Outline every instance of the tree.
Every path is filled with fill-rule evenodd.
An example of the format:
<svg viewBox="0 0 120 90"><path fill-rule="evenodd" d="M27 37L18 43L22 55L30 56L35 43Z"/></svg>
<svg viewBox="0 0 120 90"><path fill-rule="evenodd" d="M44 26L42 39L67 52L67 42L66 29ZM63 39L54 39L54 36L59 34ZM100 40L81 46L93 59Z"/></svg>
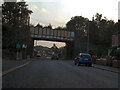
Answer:
<svg viewBox="0 0 120 90"><path fill-rule="evenodd" d="M98 34L98 29L95 22L94 21L90 21L89 24L89 31L90 43L97 44L98 42L98 36L99 32Z"/></svg>
<svg viewBox="0 0 120 90"><path fill-rule="evenodd" d="M48 28L52 29L52 25L50 24L49 23Z"/></svg>
<svg viewBox="0 0 120 90"><path fill-rule="evenodd" d="M3 28L2 31L3 31L2 35L3 39L2 37L3 44L3 48L8 48L6 49L12 48L13 51L16 47L16 45L18 42L22 45L23 43L28 44L28 47L30 47L31 38L30 35L29 24L30 14L33 12L27 8L28 4L27 6L26 2L4 2L4 4L2 4L2 21L3 25L2 23Z"/></svg>
<svg viewBox="0 0 120 90"><path fill-rule="evenodd" d="M95 17L96 17L95 21L97 21L98 24L100 22L102 18L102 14L96 13Z"/></svg>
<svg viewBox="0 0 120 90"><path fill-rule="evenodd" d="M88 35L88 29L89 31L89 48L90 52L91 52L99 56L100 58L103 55L107 55L108 50L111 46L112 38L113 33L119 32L117 31L118 25L118 23L115 24L113 20L108 20L105 16L103 19L102 14L96 13L95 17L92 17L92 21L91 21L88 19L81 16L76 16L71 18L71 20L67 22L66 27L67 25L67 30L70 31L74 31L75 33L74 42L75 46L75 50L77 53L81 51L85 52L86 51Z"/></svg>
<svg viewBox="0 0 120 90"><path fill-rule="evenodd" d="M101 52L103 55L107 55L107 51L109 47L110 49L112 40L112 35L115 29L115 24L113 20L108 20L105 16L102 20L102 14L97 13L95 16L96 18L94 22L96 23L97 28L96 29L98 33L98 37L97 42L96 44L100 54Z"/></svg>
<svg viewBox="0 0 120 90"><path fill-rule="evenodd" d="M25 3L27 2L4 2L4 4L2 6L2 15L3 23L9 24L10 25L14 27L15 26L21 27L27 25L29 25L29 15L33 12L30 10L28 10L27 6L29 6Z"/></svg>
<svg viewBox="0 0 120 90"><path fill-rule="evenodd" d="M81 16L74 16L76 17L72 17L70 21L67 22L66 26L68 31L74 31L75 35L74 39L75 49L76 53L81 52L79 51L84 51L85 53L86 49L87 44L86 46L87 39L87 35L86 34L88 29L88 25L89 19L85 18Z"/></svg>

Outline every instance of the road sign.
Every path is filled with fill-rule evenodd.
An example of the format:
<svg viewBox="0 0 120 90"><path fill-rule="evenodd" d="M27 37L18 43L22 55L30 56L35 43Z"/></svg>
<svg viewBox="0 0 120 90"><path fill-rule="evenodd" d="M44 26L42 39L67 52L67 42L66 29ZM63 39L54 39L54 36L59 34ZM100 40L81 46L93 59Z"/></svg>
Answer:
<svg viewBox="0 0 120 90"><path fill-rule="evenodd" d="M74 37L74 32L71 32L71 36Z"/></svg>
<svg viewBox="0 0 120 90"><path fill-rule="evenodd" d="M19 42L16 46L16 48L20 48L20 45Z"/></svg>
<svg viewBox="0 0 120 90"><path fill-rule="evenodd" d="M27 48L27 44L23 44L22 47L23 48Z"/></svg>

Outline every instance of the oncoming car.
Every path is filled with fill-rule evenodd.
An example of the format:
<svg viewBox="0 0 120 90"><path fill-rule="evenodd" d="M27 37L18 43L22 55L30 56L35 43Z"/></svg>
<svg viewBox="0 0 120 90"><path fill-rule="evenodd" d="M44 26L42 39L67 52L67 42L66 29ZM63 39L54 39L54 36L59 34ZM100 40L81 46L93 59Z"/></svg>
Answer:
<svg viewBox="0 0 120 90"><path fill-rule="evenodd" d="M36 56L38 57L41 57L41 54L39 53L38 52Z"/></svg>
<svg viewBox="0 0 120 90"><path fill-rule="evenodd" d="M74 64L80 66L78 65L85 64L87 66L88 64L91 68L92 64L91 55L89 54L84 53L80 53L78 56L78 57L75 58L74 63Z"/></svg>
<svg viewBox="0 0 120 90"><path fill-rule="evenodd" d="M52 59L58 60L59 59L58 54L53 54L51 58Z"/></svg>

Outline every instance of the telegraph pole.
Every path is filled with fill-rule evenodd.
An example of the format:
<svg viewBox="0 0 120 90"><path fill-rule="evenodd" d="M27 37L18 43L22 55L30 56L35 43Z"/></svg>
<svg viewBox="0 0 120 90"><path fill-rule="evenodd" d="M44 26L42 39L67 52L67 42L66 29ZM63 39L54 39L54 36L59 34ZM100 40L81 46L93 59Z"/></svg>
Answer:
<svg viewBox="0 0 120 90"><path fill-rule="evenodd" d="M120 32L120 0L118 3L118 35ZM120 82L118 85L118 88L120 88ZM120 62L118 62L118 66L120 66ZM120 42L119 41L118 39L118 46ZM117 38L120 39L120 37ZM120 48L120 47L119 46L119 48ZM120 54L119 53L119 55L120 55ZM120 80L120 79L119 78L119 80Z"/></svg>
<svg viewBox="0 0 120 90"><path fill-rule="evenodd" d="M117 39L117 48L119 48L119 39L120 27L120 0L118 3L118 26Z"/></svg>

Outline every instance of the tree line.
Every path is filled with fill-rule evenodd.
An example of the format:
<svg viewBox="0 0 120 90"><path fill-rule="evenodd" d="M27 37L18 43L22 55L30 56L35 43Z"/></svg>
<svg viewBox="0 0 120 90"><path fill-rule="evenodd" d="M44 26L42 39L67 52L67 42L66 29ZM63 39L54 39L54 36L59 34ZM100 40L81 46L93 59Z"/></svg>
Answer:
<svg viewBox="0 0 120 90"><path fill-rule="evenodd" d="M16 44L19 43L21 45L20 50L22 49L21 46L22 48L22 44L27 44L27 49L28 51L31 47L31 44L32 40L30 36L31 35L30 33L30 29L29 25L30 15L32 12L32 11L28 9L26 2L4 2L2 5L2 47L3 49L7 49L11 51L16 52Z"/></svg>
<svg viewBox="0 0 120 90"><path fill-rule="evenodd" d="M75 53L83 52L87 52L88 36L89 34L89 54L90 52L93 56L93 54L99 56L97 57L107 56L108 52L108 49L110 49L112 45L112 36L113 34L117 34L118 30L118 22L114 22L113 20L109 20L105 17L102 16L102 14L96 13L95 17L94 15L91 21L87 18L80 16L76 16L71 18L71 20L67 22L66 26L67 30L72 31L76 32L75 33L75 41L74 39L75 47Z"/></svg>

